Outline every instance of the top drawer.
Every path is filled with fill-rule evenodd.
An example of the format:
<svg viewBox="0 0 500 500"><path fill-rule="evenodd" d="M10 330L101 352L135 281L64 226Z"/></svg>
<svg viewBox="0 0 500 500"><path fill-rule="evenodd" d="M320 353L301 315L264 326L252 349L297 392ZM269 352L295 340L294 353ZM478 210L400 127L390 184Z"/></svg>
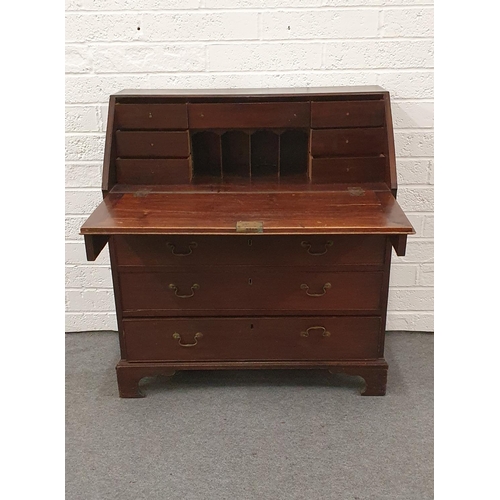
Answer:
<svg viewBox="0 0 500 500"><path fill-rule="evenodd" d="M338 128L361 127L374 127L383 126L385 122L384 117L384 101L325 101L321 102L311 102L311 128Z"/></svg>
<svg viewBox="0 0 500 500"><path fill-rule="evenodd" d="M173 130L180 129L187 129L188 125L187 116L187 104L116 104L115 109L115 123L117 129L144 129L142 130L157 129Z"/></svg>
<svg viewBox="0 0 500 500"><path fill-rule="evenodd" d="M306 266L311 267L356 265L383 266L385 254L385 237L374 235L302 236L196 236L176 235L168 236L146 235L122 235L112 237L115 244L117 263L122 266L172 266L177 267L241 265L264 266Z"/></svg>
<svg viewBox="0 0 500 500"><path fill-rule="evenodd" d="M283 128L310 127L310 102L293 102L285 103L279 102L277 103L224 103L188 104L189 127L193 129L203 129L266 128Z"/></svg>

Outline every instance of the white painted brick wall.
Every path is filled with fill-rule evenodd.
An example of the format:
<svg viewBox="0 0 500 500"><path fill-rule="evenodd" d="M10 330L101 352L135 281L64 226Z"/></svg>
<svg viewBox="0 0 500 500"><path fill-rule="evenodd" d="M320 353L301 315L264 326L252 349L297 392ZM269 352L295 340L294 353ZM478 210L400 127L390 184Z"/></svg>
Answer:
<svg viewBox="0 0 500 500"><path fill-rule="evenodd" d="M433 48L433 2L426 0L141 0L66 0L66 225L66 331L116 329L108 249L104 250L95 263L87 262L79 228L93 208L99 203L108 96L124 88L151 88L300 87L379 84L391 92L398 168L399 200L418 233L409 238L406 257L394 256L391 277L387 328L414 331L433 331Z"/></svg>

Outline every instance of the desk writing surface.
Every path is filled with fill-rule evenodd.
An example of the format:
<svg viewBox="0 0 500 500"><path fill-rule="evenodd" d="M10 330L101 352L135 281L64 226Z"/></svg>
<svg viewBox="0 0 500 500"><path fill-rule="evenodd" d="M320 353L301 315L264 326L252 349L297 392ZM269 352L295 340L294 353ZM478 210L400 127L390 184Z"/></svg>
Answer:
<svg viewBox="0 0 500 500"><path fill-rule="evenodd" d="M109 193L81 228L81 234L235 234L237 221L263 222L263 234L295 234L299 233L322 234L413 234L414 230L401 209L390 193L367 190L360 194L355 191L316 192L292 191L268 192L150 192L145 190L135 192Z"/></svg>

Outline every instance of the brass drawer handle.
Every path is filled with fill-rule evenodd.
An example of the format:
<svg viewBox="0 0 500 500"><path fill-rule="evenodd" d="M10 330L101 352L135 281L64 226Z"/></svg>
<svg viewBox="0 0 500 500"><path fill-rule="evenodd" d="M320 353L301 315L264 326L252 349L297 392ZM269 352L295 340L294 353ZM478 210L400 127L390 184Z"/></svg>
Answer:
<svg viewBox="0 0 500 500"><path fill-rule="evenodd" d="M202 337L204 335L200 332L197 332L194 337L195 342L193 343L182 343L181 341L181 337L179 333L175 332L173 335L174 339L178 340L179 345L183 347L193 347L197 345L198 341L198 339Z"/></svg>
<svg viewBox="0 0 500 500"><path fill-rule="evenodd" d="M333 241L329 240L324 244L326 249L322 252L311 252L311 250L312 244L306 241L302 241L301 244L302 247L307 248L307 253L311 255L319 256L323 255L327 253L329 247L333 246Z"/></svg>
<svg viewBox="0 0 500 500"><path fill-rule="evenodd" d="M196 242L192 242L188 244L189 251L187 252L175 252L175 247L177 246L173 243L169 242L167 242L167 246L171 249L172 255L180 257L191 255L193 252L193 248L197 248L197 244Z"/></svg>
<svg viewBox="0 0 500 500"><path fill-rule="evenodd" d="M324 337L328 337L332 334L328 331L327 331L325 327L321 326L311 326L305 331L303 331L299 334L303 337L309 337L309 331L317 329L322 330L322 336Z"/></svg>
<svg viewBox="0 0 500 500"><path fill-rule="evenodd" d="M313 297L319 297L325 295L327 290L331 288L331 283L328 282L324 284L322 293L309 293L309 286L306 284L301 284L300 287L303 290L305 290L307 295Z"/></svg>
<svg viewBox="0 0 500 500"><path fill-rule="evenodd" d="M170 285L169 283L169 288L173 290L176 297L181 298L189 298L194 296L196 290L200 288L200 286L196 283L191 286L191 291L193 292L189 295L182 295L178 294L178 288L175 284L171 283Z"/></svg>

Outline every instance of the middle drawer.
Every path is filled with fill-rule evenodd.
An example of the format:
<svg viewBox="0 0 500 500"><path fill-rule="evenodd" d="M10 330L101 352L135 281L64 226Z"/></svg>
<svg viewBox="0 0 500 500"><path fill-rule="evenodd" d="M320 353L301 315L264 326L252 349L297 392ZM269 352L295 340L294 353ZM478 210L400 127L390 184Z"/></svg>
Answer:
<svg viewBox="0 0 500 500"><path fill-rule="evenodd" d="M297 268L274 268L212 267L201 271L171 272L162 269L145 271L139 268L122 268L119 274L121 303L123 316L157 316L204 315L209 316L251 314L298 314L312 312L329 314L332 310L347 314L360 313L379 313L381 308L380 300L383 277L383 272L362 272L310 271Z"/></svg>

